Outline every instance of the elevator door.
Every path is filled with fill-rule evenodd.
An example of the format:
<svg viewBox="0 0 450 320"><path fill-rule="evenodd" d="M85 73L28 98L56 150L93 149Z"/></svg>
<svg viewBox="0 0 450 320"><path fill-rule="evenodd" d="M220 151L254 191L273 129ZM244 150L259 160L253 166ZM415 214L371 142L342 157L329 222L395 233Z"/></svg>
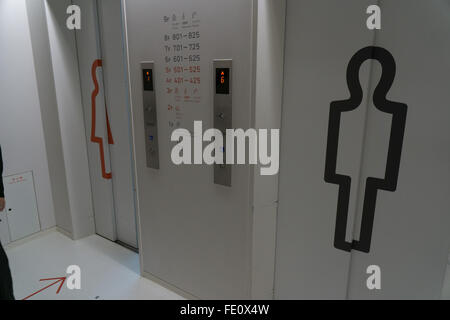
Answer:
<svg viewBox="0 0 450 320"><path fill-rule="evenodd" d="M401 150L401 159L398 171L398 181L395 191L379 190L376 201L370 252L353 251L352 255L348 293L349 299L440 299L450 242L450 148L450 1L434 0L430 1L410 0L391 1L383 0L379 4L382 11L382 28L377 33L375 45L389 50L396 63L396 74L387 97L390 101L406 104L407 113L402 147L393 144L392 155ZM369 104L361 174L361 187L358 200L358 221L355 225L355 236L357 240L361 232L361 217L364 210L364 198L368 196L365 185L368 177L385 177L390 180L387 164L389 140L394 141L398 130L392 116L379 111L371 100ZM372 265L380 266L381 273L381 290L368 290L366 282L368 277L367 268ZM370 93L373 93L380 80L381 74L386 75L386 70L382 70L379 62L373 64ZM395 105L395 113L403 107ZM390 138L391 127L393 133Z"/></svg>
<svg viewBox="0 0 450 320"><path fill-rule="evenodd" d="M75 4L79 5L83 13L83 27L76 32L80 76L83 100L88 148L89 162L96 233L106 238L134 248L138 248L134 200L134 188L131 143L130 118L129 112L128 93L122 24L121 0L108 1L107 5L103 1L75 0Z"/></svg>
<svg viewBox="0 0 450 320"><path fill-rule="evenodd" d="M372 1L307 1L292 0L287 2L284 97L282 128L277 246L275 297L279 299L312 299L316 298L341 299L346 298L351 253L335 249L333 245L335 232L336 206L338 199L338 186L324 182L326 150L331 101L348 99L349 91L346 81L346 73L349 60L360 49L373 44L374 34L365 27L365 11ZM364 135L365 103L364 99L363 108L342 115L340 132L339 153L336 163L336 170L352 177L353 181L358 181ZM364 63L360 73L361 86L367 91L371 63ZM352 185L350 189L349 213L356 211L357 186ZM353 213L348 218L345 238L351 242L352 236Z"/></svg>
<svg viewBox="0 0 450 320"><path fill-rule="evenodd" d="M374 32L366 28L366 9L371 3L359 1L346 8L342 4L334 8L331 2L315 4L311 1L288 1L282 153L280 184L275 294L277 298L340 298L360 299L439 298L449 249L449 150L450 129L448 125L450 96L448 89L450 65L448 33L450 29L450 1L378 1L382 11L382 30ZM367 282L371 265L381 269L381 289L369 289ZM357 86L353 85L351 95L346 80L354 84L359 75L363 96L359 96ZM356 96L357 105L350 104ZM359 39L358 32L367 36ZM342 108L337 117L336 108Z"/></svg>
<svg viewBox="0 0 450 320"><path fill-rule="evenodd" d="M135 201L135 188L132 146L131 119L125 47L124 28L122 14L122 0L98 0L98 11L100 22L100 38L102 51L104 74L104 83L109 120L111 128L114 132L114 145L110 146L113 192L115 211L115 218L117 237L119 241L135 248L138 248Z"/></svg>

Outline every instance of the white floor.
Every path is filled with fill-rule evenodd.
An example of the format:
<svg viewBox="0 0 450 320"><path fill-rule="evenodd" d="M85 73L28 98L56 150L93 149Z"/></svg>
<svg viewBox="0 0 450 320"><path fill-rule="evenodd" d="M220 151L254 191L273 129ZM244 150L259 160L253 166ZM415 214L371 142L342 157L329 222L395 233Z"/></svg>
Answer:
<svg viewBox="0 0 450 320"><path fill-rule="evenodd" d="M56 292L59 284L46 289L29 299L86 299L90 300L117 299L134 299L141 300L146 299L150 300L159 299L183 299L179 295L147 279L140 277L139 272L139 259L138 254L98 236L92 236L78 241L74 241L56 231L50 231L24 243L11 247L6 250L10 263L16 299L22 299L52 283L53 282L40 282L39 279L62 277L66 276L66 268L70 265L78 265L81 269L81 290L69 290L65 283L57 296Z"/></svg>
<svg viewBox="0 0 450 320"><path fill-rule="evenodd" d="M147 279L140 277L139 272L139 259L138 254L96 235L78 241L74 241L56 231L50 231L22 244L15 245L6 250L10 263L13 279L16 300L22 299L52 283L53 282L40 282L39 279L62 277L66 276L66 268L70 265L80 265L82 285L81 290L69 290L65 284L58 295L56 293L58 284L51 287L33 296L30 300L37 299L56 300L73 299L102 300L109 299L140 300L183 299L181 296ZM450 260L441 299L450 300Z"/></svg>

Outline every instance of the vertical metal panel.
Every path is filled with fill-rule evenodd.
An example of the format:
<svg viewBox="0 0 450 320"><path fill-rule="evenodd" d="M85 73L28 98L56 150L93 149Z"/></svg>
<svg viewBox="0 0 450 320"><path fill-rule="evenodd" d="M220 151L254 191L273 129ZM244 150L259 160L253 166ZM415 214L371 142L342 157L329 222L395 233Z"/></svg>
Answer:
<svg viewBox="0 0 450 320"><path fill-rule="evenodd" d="M233 129L232 119L233 115L232 95L233 81L232 60L213 60L214 88L214 128L220 130L224 138L223 153L223 164L216 164L214 167L214 183L220 185L231 187L232 183L231 179L232 175L232 166L226 164L226 156L227 152L226 145L226 129ZM229 90L221 92L217 90L221 83L219 81L228 82L227 86ZM223 72L223 75L217 73Z"/></svg>
<svg viewBox="0 0 450 320"><path fill-rule="evenodd" d="M143 85L142 83L143 95L143 108L145 132L145 141L147 168L156 169L160 169L159 158L158 127L157 109L154 80L154 62L141 62L141 71L148 70L148 75L143 74ZM149 89L146 88L146 81L151 82L147 85L151 85ZM148 81L144 79L146 77L148 77Z"/></svg>

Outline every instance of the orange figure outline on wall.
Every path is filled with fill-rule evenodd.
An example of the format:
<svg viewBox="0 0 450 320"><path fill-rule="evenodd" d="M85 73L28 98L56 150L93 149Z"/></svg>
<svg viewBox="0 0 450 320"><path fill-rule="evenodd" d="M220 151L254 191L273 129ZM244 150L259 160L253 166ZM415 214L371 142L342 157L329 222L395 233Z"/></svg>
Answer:
<svg viewBox="0 0 450 320"><path fill-rule="evenodd" d="M91 73L95 88L91 96L92 115L91 134L91 142L99 144L100 158L101 163L102 177L108 180L112 179L112 172L106 172L106 167L104 150L103 139L104 138L96 136L96 98L99 93L99 86L97 78L96 73L97 68L102 67L102 60L97 58L94 62L92 66ZM106 103L105 105L106 119L108 139L108 144L113 145L114 141L112 135Z"/></svg>

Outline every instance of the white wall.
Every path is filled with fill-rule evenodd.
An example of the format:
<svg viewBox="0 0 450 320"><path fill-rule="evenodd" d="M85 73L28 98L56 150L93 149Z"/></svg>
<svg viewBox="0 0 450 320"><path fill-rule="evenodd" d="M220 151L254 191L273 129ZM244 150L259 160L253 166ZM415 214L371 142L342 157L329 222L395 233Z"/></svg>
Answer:
<svg viewBox="0 0 450 320"><path fill-rule="evenodd" d="M1 68L0 77L0 142L2 146L5 170L4 175L9 175L26 171L33 170L36 188L37 199L41 228L46 229L55 225L55 216L51 191L48 165L42 123L31 41L26 9L25 0L0 0L0 64Z"/></svg>
<svg viewBox="0 0 450 320"><path fill-rule="evenodd" d="M94 221L89 172L83 110L82 106L75 36L74 31L68 30L66 26L66 9L70 4L70 0L47 0L46 5L46 10L53 66L61 132L70 206L72 225L72 230L66 230L76 239L89 235L94 233Z"/></svg>
<svg viewBox="0 0 450 320"><path fill-rule="evenodd" d="M232 172L232 189L214 185L214 168L207 166L175 166L170 159L170 136L173 130L169 124L173 116L166 108L173 100L166 92L164 81L165 75L164 34L172 30L161 18L165 15L185 12L188 17L195 11L201 19L201 70L199 74L202 80L199 89L202 99L198 104L190 103L180 104L186 111L182 126L189 129L193 127L193 120L202 120L205 127L211 127L214 117L212 108L213 94L211 79L213 74L212 59L233 59L233 126L240 128L251 127L252 81L253 57L251 53L253 46L253 1L232 0L202 0L188 1L178 0L140 1L128 0L126 4L126 18L131 89L138 202L139 232L139 247L143 275L158 278L199 298L249 298L251 294L251 221L250 184L251 168L247 166L234 166ZM140 69L140 61L154 61L155 90L158 112L158 123L160 171L146 168L145 141L143 113L142 76Z"/></svg>
<svg viewBox="0 0 450 320"><path fill-rule="evenodd" d="M65 230L72 230L70 215L69 199L62 146L58 107L57 105L52 63L44 0L26 0L26 4L29 22L32 48L34 57L35 69L42 121L43 127L43 131L47 153L48 165L51 169L49 173L56 221L58 227Z"/></svg>

